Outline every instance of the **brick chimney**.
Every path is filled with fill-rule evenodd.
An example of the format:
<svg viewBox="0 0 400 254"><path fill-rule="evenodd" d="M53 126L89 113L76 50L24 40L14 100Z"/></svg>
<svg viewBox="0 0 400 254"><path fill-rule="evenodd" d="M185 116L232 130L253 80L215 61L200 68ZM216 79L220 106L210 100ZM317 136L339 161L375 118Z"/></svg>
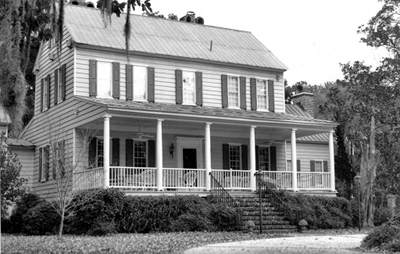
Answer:
<svg viewBox="0 0 400 254"><path fill-rule="evenodd" d="M297 105L312 116L315 117L314 106L314 97L313 93L306 92L302 92L300 93L294 94L291 98L293 104Z"/></svg>

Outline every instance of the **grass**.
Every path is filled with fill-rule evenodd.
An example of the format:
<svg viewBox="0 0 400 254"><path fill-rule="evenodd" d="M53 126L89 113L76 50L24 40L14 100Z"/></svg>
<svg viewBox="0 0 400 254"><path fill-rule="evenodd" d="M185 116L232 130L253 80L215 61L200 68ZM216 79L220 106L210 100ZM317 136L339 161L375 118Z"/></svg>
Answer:
<svg viewBox="0 0 400 254"><path fill-rule="evenodd" d="M217 243L275 237L279 235L232 232L185 232L183 233L163 233L141 234L118 234L102 237L84 236L66 235L61 240L54 236L33 236L11 235L1 235L1 253L41 253L45 254L50 253L181 253L186 249L200 246L212 243Z"/></svg>

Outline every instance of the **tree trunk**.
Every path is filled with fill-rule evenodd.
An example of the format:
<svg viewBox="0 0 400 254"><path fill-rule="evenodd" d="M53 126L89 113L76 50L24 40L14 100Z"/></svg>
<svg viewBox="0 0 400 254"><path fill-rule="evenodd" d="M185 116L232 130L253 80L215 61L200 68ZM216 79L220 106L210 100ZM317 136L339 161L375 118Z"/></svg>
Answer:
<svg viewBox="0 0 400 254"><path fill-rule="evenodd" d="M63 234L64 221L65 213L65 208L62 208L60 207L62 211L61 212L61 217L59 231L59 238L62 238Z"/></svg>

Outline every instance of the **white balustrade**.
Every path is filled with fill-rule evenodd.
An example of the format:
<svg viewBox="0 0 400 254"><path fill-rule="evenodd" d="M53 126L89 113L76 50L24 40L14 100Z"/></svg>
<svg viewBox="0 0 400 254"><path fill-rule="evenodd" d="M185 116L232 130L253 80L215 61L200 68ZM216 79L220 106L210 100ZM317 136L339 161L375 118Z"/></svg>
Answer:
<svg viewBox="0 0 400 254"><path fill-rule="evenodd" d="M261 179L266 182L270 183L274 185L279 189L289 189L293 188L292 179L293 175L291 171L261 171Z"/></svg>
<svg viewBox="0 0 400 254"><path fill-rule="evenodd" d="M147 189L147 188L151 189L157 187L157 172L156 168L148 167L126 167L120 166L116 167L111 165L110 170L110 182L109 186L115 188L142 188Z"/></svg>
<svg viewBox="0 0 400 254"><path fill-rule="evenodd" d="M104 169L101 167L97 168L95 168L82 170L80 171L74 172L73 177L73 190L85 190L90 189L99 188L103 187L104 183Z"/></svg>
<svg viewBox="0 0 400 254"><path fill-rule="evenodd" d="M202 169L168 168L163 168L163 189L193 189L200 190L206 189L206 169Z"/></svg>
<svg viewBox="0 0 400 254"><path fill-rule="evenodd" d="M330 172L299 172L297 173L298 183L298 187L299 189L308 190L330 190L331 186L331 176Z"/></svg>
<svg viewBox="0 0 400 254"><path fill-rule="evenodd" d="M212 169L212 174L217 181L226 189L231 190L250 190L251 186L250 185L250 173L252 173L248 170L235 170L229 169L231 170L219 169ZM211 188L215 188L213 181Z"/></svg>

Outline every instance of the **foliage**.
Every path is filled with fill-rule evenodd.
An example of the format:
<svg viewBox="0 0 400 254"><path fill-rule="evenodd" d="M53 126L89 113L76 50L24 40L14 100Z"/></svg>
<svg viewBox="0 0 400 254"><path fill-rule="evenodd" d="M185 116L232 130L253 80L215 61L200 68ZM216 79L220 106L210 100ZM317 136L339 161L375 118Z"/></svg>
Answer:
<svg viewBox="0 0 400 254"><path fill-rule="evenodd" d="M33 235L37 235L52 234L56 233L59 219L58 215L55 211L50 203L46 201L42 201L32 207L24 214L22 218L23 222L22 232L26 234Z"/></svg>
<svg viewBox="0 0 400 254"><path fill-rule="evenodd" d="M212 222L215 226L217 230L224 231L231 231L240 230L241 220L241 212L238 210L234 208L226 206L222 204L214 204L213 208L211 211L210 217Z"/></svg>
<svg viewBox="0 0 400 254"><path fill-rule="evenodd" d="M38 195L30 193L26 193L21 197L17 200L15 209L13 211L10 217L10 220L12 228L11 232L15 233L19 233L22 232L23 224L23 217L28 211L30 209L34 207L43 201Z"/></svg>
<svg viewBox="0 0 400 254"><path fill-rule="evenodd" d="M377 226L381 225L389 221L391 217L391 213L389 209L390 208L383 207L379 207L375 210L374 217L374 225Z"/></svg>

